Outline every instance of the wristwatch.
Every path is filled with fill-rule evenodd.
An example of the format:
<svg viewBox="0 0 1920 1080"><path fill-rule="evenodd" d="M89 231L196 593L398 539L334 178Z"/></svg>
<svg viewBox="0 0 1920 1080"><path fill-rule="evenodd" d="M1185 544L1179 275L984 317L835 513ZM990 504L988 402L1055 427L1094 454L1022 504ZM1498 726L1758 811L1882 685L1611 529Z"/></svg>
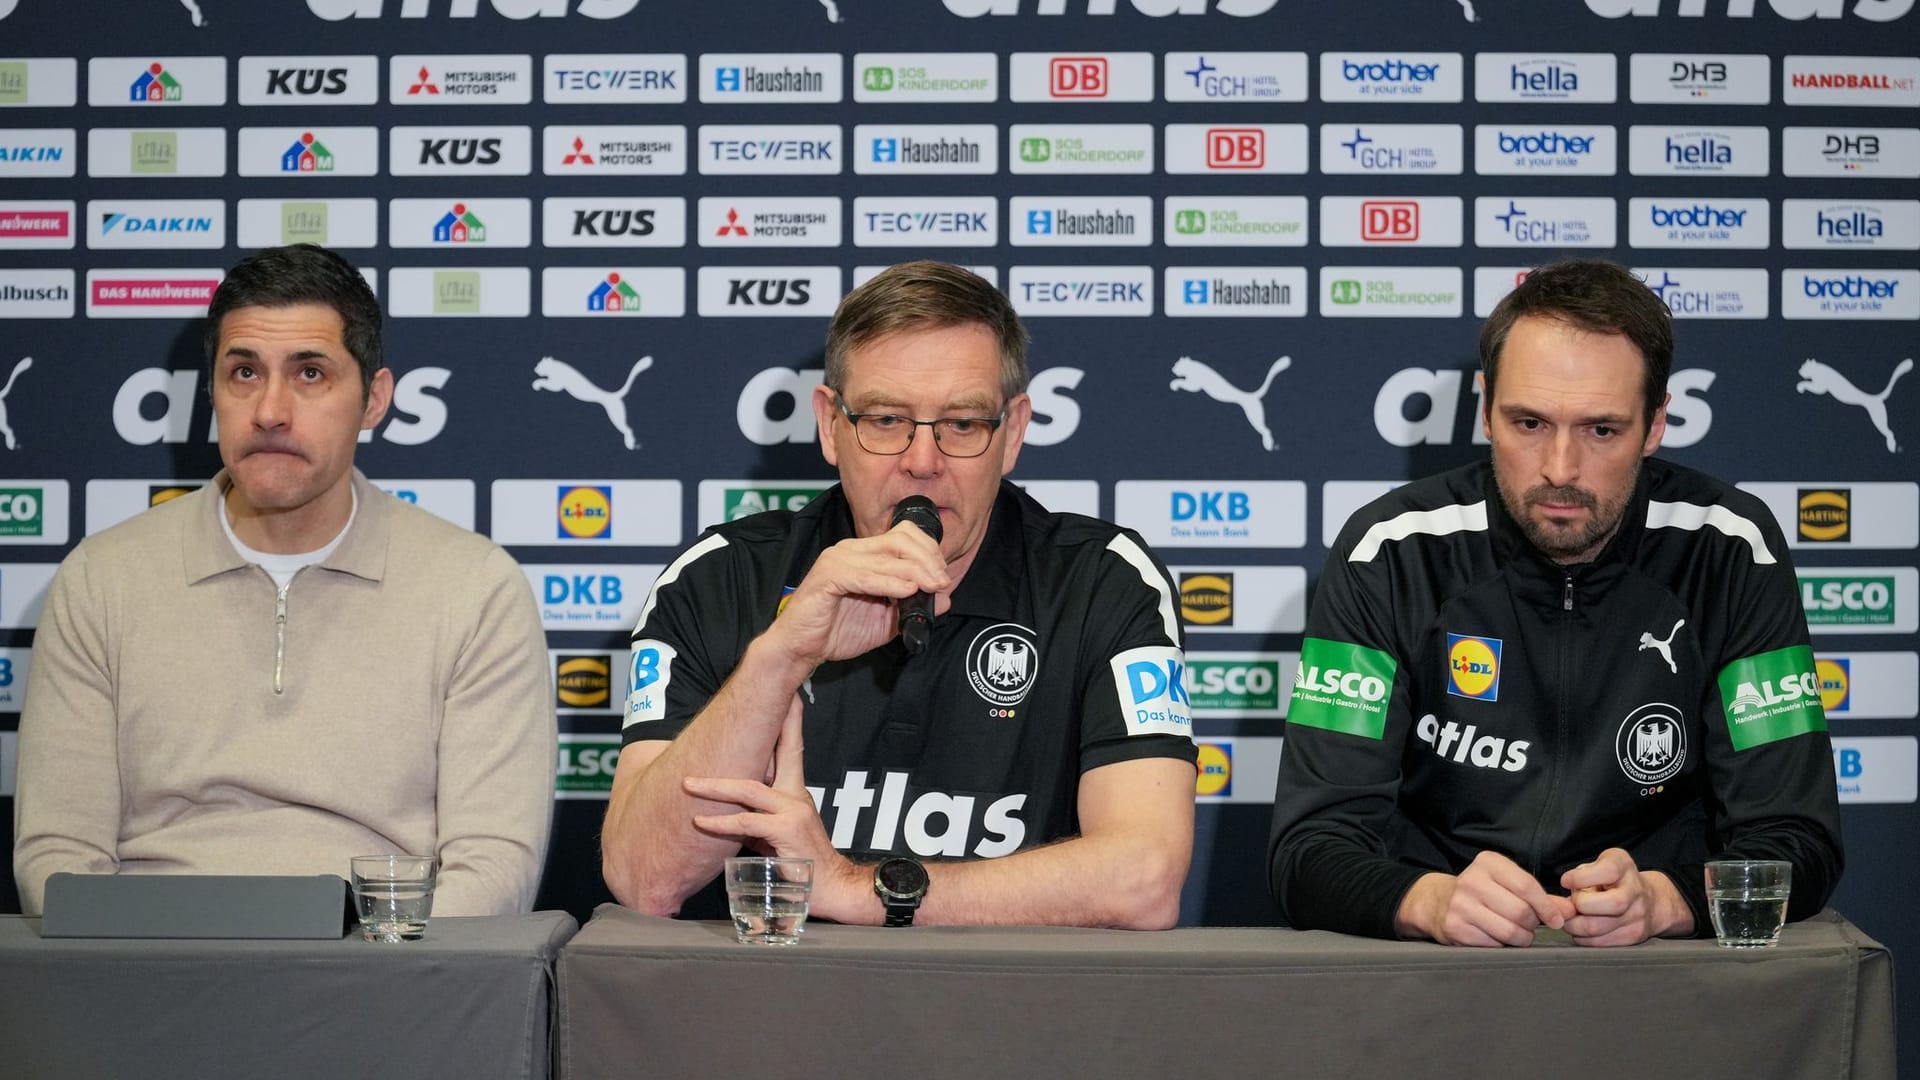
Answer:
<svg viewBox="0 0 1920 1080"><path fill-rule="evenodd" d="M877 864L874 870L874 890L885 906L886 914L884 925L888 927L908 927L912 925L915 913L929 887L929 877L923 865L916 859L909 857L890 857Z"/></svg>

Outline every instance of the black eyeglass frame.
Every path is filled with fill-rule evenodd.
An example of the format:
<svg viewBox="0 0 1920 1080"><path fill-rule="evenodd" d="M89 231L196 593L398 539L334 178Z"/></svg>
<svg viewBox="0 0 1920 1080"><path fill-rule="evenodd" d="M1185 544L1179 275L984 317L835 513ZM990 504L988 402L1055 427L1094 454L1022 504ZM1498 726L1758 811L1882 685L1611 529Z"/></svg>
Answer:
<svg viewBox="0 0 1920 1080"><path fill-rule="evenodd" d="M926 426L932 429L936 446L944 456L960 460L967 460L984 455L1008 415L1004 406L996 416L946 416L928 420L920 420L894 413L853 413L842 397L836 393L835 398L837 406L853 427L857 440L864 451L877 456L899 456L909 450L919 427ZM877 451L867 446L861 433L860 420L883 418L893 419L912 425L906 442L896 451ZM986 425L990 431L988 437L977 452L970 454L957 454L948 449L942 441L939 424L954 422L972 422Z"/></svg>

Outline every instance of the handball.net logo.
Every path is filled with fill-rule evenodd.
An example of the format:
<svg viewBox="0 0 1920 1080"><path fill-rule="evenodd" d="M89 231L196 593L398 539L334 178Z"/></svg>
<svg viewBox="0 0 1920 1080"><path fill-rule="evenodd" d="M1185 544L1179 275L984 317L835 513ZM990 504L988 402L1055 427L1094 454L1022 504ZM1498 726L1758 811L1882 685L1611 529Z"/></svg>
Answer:
<svg viewBox="0 0 1920 1080"><path fill-rule="evenodd" d="M577 486L561 485L558 491L557 520L557 538L564 540L573 539L603 539L611 536L612 524L613 492L611 486Z"/></svg>

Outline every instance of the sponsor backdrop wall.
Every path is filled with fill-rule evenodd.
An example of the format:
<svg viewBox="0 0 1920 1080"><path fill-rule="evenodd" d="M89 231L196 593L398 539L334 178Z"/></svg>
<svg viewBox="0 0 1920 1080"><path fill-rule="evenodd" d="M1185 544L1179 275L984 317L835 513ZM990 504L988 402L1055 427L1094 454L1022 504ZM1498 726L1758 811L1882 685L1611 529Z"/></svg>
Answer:
<svg viewBox="0 0 1920 1080"><path fill-rule="evenodd" d="M1883 941L1920 945L1902 907L1920 887L1914 863L1919 377L1911 374L1920 301L1920 38L1912 0L592 0L128 0L107 23L48 0L0 0L0 753L0 796L11 796L14 738L38 606L55 564L75 543L216 470L195 322L225 266L255 247L308 239L341 249L365 268L387 307L396 405L358 460L387 489L500 541L522 562L546 623L562 723L557 834L541 903L584 913L602 897L595 845L625 692L623 640L658 568L706 525L760 508L800 505L828 481L804 396L819 376L825 321L841 295L885 263L929 255L975 267L1005 288L1033 331L1035 423L1017 476L1049 503L1139 528L1180 579L1203 773L1186 923L1269 923L1261 863L1282 724L1310 587L1346 513L1395 483L1483 455L1473 371L1477 323L1526 267L1566 251L1607 255L1637 267L1681 319L1667 455L1742 483L1768 502L1791 539L1816 644L1852 858L1837 904Z"/></svg>

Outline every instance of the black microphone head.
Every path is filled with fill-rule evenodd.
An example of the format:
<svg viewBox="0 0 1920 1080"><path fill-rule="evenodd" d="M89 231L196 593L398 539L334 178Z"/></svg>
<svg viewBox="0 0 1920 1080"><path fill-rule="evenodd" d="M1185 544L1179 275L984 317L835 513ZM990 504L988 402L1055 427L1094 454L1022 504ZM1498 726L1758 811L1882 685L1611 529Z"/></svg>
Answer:
<svg viewBox="0 0 1920 1080"><path fill-rule="evenodd" d="M927 534L937 543L943 539L943 529L939 513L934 503L927 496L915 494L905 497L895 506L889 529L903 522L911 522Z"/></svg>

